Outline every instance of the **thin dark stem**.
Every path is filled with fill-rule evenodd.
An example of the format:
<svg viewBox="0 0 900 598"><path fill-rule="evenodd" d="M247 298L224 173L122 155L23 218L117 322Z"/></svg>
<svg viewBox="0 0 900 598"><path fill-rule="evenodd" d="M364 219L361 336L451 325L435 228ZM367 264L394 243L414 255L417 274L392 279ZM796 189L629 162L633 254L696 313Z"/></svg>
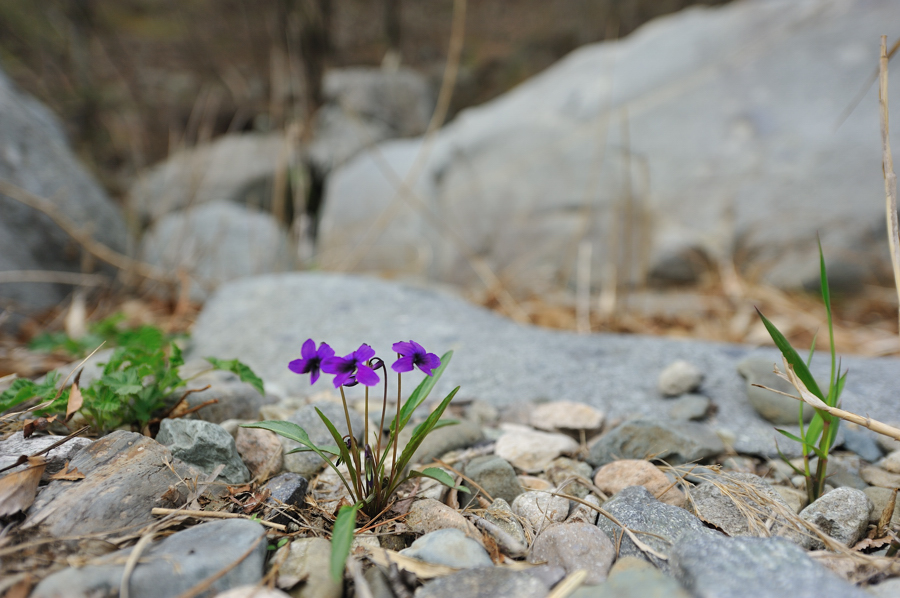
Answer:
<svg viewBox="0 0 900 598"><path fill-rule="evenodd" d="M393 450L391 476L391 481L393 481L397 474L396 475L397 446L399 441L399 437L401 398L401 373L398 371L398 383L397 406L397 413L394 425ZM400 356L398 353L398 359Z"/></svg>
<svg viewBox="0 0 900 598"><path fill-rule="evenodd" d="M820 445L820 449L826 457L825 459L819 458L817 463L816 474L816 498L820 497L824 491L825 479L827 471L828 456L828 440L831 422L824 419Z"/></svg>
<svg viewBox="0 0 900 598"><path fill-rule="evenodd" d="M351 446L350 450L351 458L353 458L357 474L354 478L354 485L357 490L357 494L359 501L365 497L362 491L360 480L360 475L358 447L352 428L348 407L343 386L341 386L340 390L348 431Z"/></svg>
<svg viewBox="0 0 900 598"><path fill-rule="evenodd" d="M382 367L384 378L384 388L383 399L382 414L379 429L377 444L376 456L379 462L381 462L381 453L382 439L387 403L387 375L386 366L382 363Z"/></svg>

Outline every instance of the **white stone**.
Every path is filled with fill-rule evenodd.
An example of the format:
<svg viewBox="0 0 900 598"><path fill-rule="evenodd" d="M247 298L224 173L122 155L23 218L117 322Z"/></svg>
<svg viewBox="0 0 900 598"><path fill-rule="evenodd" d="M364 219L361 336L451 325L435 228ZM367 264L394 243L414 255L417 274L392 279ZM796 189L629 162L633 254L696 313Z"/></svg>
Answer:
<svg viewBox="0 0 900 598"><path fill-rule="evenodd" d="M530 418L531 425L541 430L552 431L561 429L584 430L592 430L599 429L604 419L604 413L586 404L570 401L554 401L536 406L532 412Z"/></svg>
<svg viewBox="0 0 900 598"><path fill-rule="evenodd" d="M512 504L512 508L515 513L526 520L531 526L532 530L536 533L550 524L564 521L568 515L569 509L569 503L567 499L544 492L536 491L528 491L518 496Z"/></svg>
<svg viewBox="0 0 900 598"><path fill-rule="evenodd" d="M666 396L678 396L692 392L699 387L704 377L702 372L695 365L683 360L676 360L667 366L660 374L658 381L658 388L661 393Z"/></svg>
<svg viewBox="0 0 900 598"><path fill-rule="evenodd" d="M537 473L545 470L553 460L561 455L574 453L579 450L579 445L575 440L562 434L556 434L536 431L528 427L512 424L505 424L500 427L505 432L497 441L495 445L495 454L508 461L515 467L527 473Z"/></svg>

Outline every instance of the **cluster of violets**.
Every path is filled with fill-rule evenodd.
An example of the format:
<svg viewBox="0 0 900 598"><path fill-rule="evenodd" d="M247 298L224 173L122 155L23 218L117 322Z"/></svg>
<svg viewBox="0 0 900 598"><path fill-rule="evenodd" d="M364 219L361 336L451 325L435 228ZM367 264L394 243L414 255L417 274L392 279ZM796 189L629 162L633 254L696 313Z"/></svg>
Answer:
<svg viewBox="0 0 900 598"><path fill-rule="evenodd" d="M333 383L335 388L350 387L359 384L369 387L377 385L381 380L375 370L384 367L384 362L376 356L373 348L364 342L358 349L343 357L335 357L335 351L326 343L322 341L317 350L315 342L308 338L301 347L301 358L290 362L288 366L290 370L298 374L311 374L310 382L314 385L322 373L334 375ZM432 371L440 366L441 362L436 354L428 352L419 344L411 340L407 342L396 342L391 347L400 357L390 366L392 370L398 373L410 372L417 367L428 376L432 376Z"/></svg>

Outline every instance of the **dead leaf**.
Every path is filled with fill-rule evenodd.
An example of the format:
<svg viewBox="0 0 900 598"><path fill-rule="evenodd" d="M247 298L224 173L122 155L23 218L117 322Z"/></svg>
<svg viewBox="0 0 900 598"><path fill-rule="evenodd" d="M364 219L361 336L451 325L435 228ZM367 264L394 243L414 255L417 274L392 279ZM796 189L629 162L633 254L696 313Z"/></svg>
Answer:
<svg viewBox="0 0 900 598"><path fill-rule="evenodd" d="M26 419L23 428L23 438L29 438L34 432L46 430L52 422L56 421L56 415L48 417L40 417L36 419Z"/></svg>
<svg viewBox="0 0 900 598"><path fill-rule="evenodd" d="M63 469L49 477L50 480L60 480L77 481L85 478L85 475L74 468L72 470L68 470L69 464L67 460Z"/></svg>
<svg viewBox="0 0 900 598"><path fill-rule="evenodd" d="M11 473L0 479L0 517L5 517L28 509L33 503L40 480L46 466L46 461L41 457L28 457L28 467L22 471Z"/></svg>
<svg viewBox="0 0 900 598"><path fill-rule="evenodd" d="M83 398L80 390L78 384L80 380L81 371L80 369L71 387L67 405L65 422L68 422L72 417L83 405Z"/></svg>
<svg viewBox="0 0 900 598"><path fill-rule="evenodd" d="M392 563L397 565L400 569L411 572L417 577L424 580L447 576L460 570L458 569L443 565L429 563L424 561L406 556L392 550L380 548L378 549L366 549L367 554L372 561L378 565L384 567L389 567Z"/></svg>

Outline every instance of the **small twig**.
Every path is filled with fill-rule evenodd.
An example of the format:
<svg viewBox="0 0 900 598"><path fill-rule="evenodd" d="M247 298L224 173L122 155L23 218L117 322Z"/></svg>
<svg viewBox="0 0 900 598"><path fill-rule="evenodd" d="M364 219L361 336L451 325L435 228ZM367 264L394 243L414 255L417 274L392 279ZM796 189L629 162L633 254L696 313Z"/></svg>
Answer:
<svg viewBox="0 0 900 598"><path fill-rule="evenodd" d="M435 458L434 461L459 476L468 483L472 485L475 489L483 494L487 500L494 501L493 497L480 485L469 477L461 473L461 472L440 459Z"/></svg>
<svg viewBox="0 0 900 598"><path fill-rule="evenodd" d="M167 283L175 282L164 270L155 266L135 260L110 248L94 239L88 234L75 222L59 211L53 203L5 180L0 180L0 193L16 201L41 212L49 217L66 233L78 242L87 251L99 259L127 272L133 272L145 278Z"/></svg>
<svg viewBox="0 0 900 598"><path fill-rule="evenodd" d="M89 429L89 426L86 425L64 437L60 440L45 448L31 455L20 455L17 461L5 467L0 468L0 472L6 471L23 464L27 462L29 458L36 457L46 453L56 448Z"/></svg>
<svg viewBox="0 0 900 598"><path fill-rule="evenodd" d="M476 516L473 519L476 526L480 528L496 539L509 557L518 558L523 556L527 553L528 547L499 526L484 518Z"/></svg>
<svg viewBox="0 0 900 598"><path fill-rule="evenodd" d="M569 596L583 584L589 573L583 569L579 569L569 574L560 582L553 589L547 596L547 598L565 598Z"/></svg>
<svg viewBox="0 0 900 598"><path fill-rule="evenodd" d="M287 530L286 526L264 520L254 519L249 516L242 514L212 511L160 508L156 507L151 510L152 515L172 515L199 518L213 518L226 519L239 518L256 521L262 525L284 532Z"/></svg>
<svg viewBox="0 0 900 598"><path fill-rule="evenodd" d="M8 270L0 272L0 283L42 283L63 284L83 286L107 286L111 284L110 278L102 274L94 274L60 271L26 270Z"/></svg>
<svg viewBox="0 0 900 598"><path fill-rule="evenodd" d="M125 564L119 590L120 594L120 598L129 598L129 581L132 573L140 557L144 550L152 541L156 534L156 531L150 531L142 536L132 550Z"/></svg>
<svg viewBox="0 0 900 598"><path fill-rule="evenodd" d="M889 137L888 78L888 56L886 48L886 36L882 35L881 40L881 50L879 66L879 93L883 164L883 171L886 200L886 213L887 231L896 289L900 301L900 226L897 213L897 179L893 169L893 163ZM898 306L898 322L900 322L900 306Z"/></svg>

